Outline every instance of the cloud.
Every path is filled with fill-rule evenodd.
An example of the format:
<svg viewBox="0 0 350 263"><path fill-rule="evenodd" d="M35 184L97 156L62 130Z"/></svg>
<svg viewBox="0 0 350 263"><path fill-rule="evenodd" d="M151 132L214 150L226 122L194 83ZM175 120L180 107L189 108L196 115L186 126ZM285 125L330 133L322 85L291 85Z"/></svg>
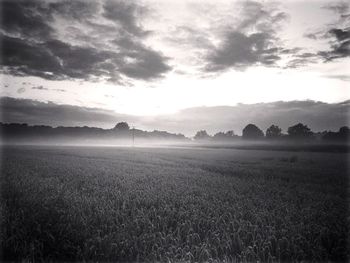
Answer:
<svg viewBox="0 0 350 263"><path fill-rule="evenodd" d="M48 79L60 79L63 75L59 73L62 69L59 59L51 54L49 50L42 47L42 44L31 43L31 42L18 38L6 36L7 35L0 35L2 43L2 47L3 57L1 61L2 67L3 65L2 71L10 74L19 76L28 75L42 77ZM54 72L56 74L51 74Z"/></svg>
<svg viewBox="0 0 350 263"><path fill-rule="evenodd" d="M350 81L350 75L346 75L338 74L333 75L327 74L329 75L324 75L324 77L329 78L336 79L344 81Z"/></svg>
<svg viewBox="0 0 350 263"><path fill-rule="evenodd" d="M62 104L56 104L52 102L43 102L27 99L19 99L8 97L0 97L0 106L2 114L1 117L1 122L27 123L34 125L38 124L42 125L63 126L82 126L86 125L102 127L113 127L118 122L123 120L131 122L133 121L133 117L128 115L118 114L112 111L95 108L82 107Z"/></svg>
<svg viewBox="0 0 350 263"><path fill-rule="evenodd" d="M332 40L330 41L331 45L331 49L327 51L322 51L318 53L321 57L325 59L325 61L330 61L336 59L345 58L350 56L350 28L346 29L332 28L334 29L329 30L329 34L331 35Z"/></svg>
<svg viewBox="0 0 350 263"><path fill-rule="evenodd" d="M163 62L169 59L165 57L154 51L149 49L145 46L131 39L127 38L122 38L111 41L118 45L124 56L120 57L117 55L110 61L119 64L119 71L129 77L136 79L146 79L146 80L154 78L155 73L160 75L170 70L172 68Z"/></svg>
<svg viewBox="0 0 350 263"><path fill-rule="evenodd" d="M346 58L350 56L350 12L349 14L350 7L350 3L343 1L339 2L334 2L323 6L322 8L330 11L334 13L336 18L334 23L328 25L323 28L313 32L305 34L305 37L315 40L324 39L328 40L329 48L328 50L322 50L314 54L325 62L329 62L338 59Z"/></svg>
<svg viewBox="0 0 350 263"><path fill-rule="evenodd" d="M137 2L121 0L107 0L103 6L104 11L103 12L103 16L112 21L120 25L123 30L130 34L137 36L144 36L151 32L145 31L139 23L138 25L138 19L142 16L149 11L146 7Z"/></svg>
<svg viewBox="0 0 350 263"><path fill-rule="evenodd" d="M42 87L44 86L35 86L30 89L39 90L50 90L47 88Z"/></svg>
<svg viewBox="0 0 350 263"><path fill-rule="evenodd" d="M289 127L299 122L307 124L313 131L334 130L338 130L340 126L348 125L348 115L350 108L350 100L342 103L331 104L313 101L295 101L287 102L279 101L279 102L248 104L239 104L235 106L200 107L185 109L173 115L160 116L143 120L143 125L150 127L154 126L161 130L167 130L171 132L180 132L192 137L198 130L206 129L208 133L213 134L219 131L233 130L239 135L243 128L249 123L253 123L257 125L265 131L271 124L279 125L285 133Z"/></svg>
<svg viewBox="0 0 350 263"><path fill-rule="evenodd" d="M1 11L2 17L1 26L3 30L12 34L22 36L28 38L32 38L45 39L49 37L53 32L53 28L48 24L48 21L52 21L52 17L47 7L43 2L39 1L19 1L3 0L1 4L2 12Z"/></svg>
<svg viewBox="0 0 350 263"><path fill-rule="evenodd" d="M315 63L327 63L336 60L346 58L350 56L350 14L348 13L350 9L350 3L344 1L329 3L320 8L328 10L333 13L335 18L333 23L328 24L311 32L304 33L304 37L314 41L327 41L329 46L328 50L324 48L320 50L307 51L304 49L297 50L292 54L290 59L284 68L296 68L306 66Z"/></svg>
<svg viewBox="0 0 350 263"><path fill-rule="evenodd" d="M62 92L68 92L66 90L62 89L52 89L53 91Z"/></svg>
<svg viewBox="0 0 350 263"><path fill-rule="evenodd" d="M306 124L314 131L333 130L338 130L340 126L348 125L348 115L350 108L350 101L332 104L314 101L297 101L285 102L281 101L268 103L246 104L239 104L235 106L202 107L190 108L179 111L178 113L158 116L135 116L123 114L119 114L113 111L96 108L91 108L60 104L56 104L52 102L42 102L26 99L19 99L7 97L1 97L0 104L2 115L2 122L12 122L34 124L42 124L56 126L60 125L65 126L83 126L85 125L109 128L114 126L118 121L127 121L130 125L147 130L164 130L175 133L183 133L188 136L192 136L199 130L205 129L211 134L221 131L234 130L238 135L248 123L254 123L265 131L272 123L278 125L286 132L287 128L299 122Z"/></svg>
<svg viewBox="0 0 350 263"><path fill-rule="evenodd" d="M221 71L232 67L235 68L243 68L258 64L271 65L280 59L277 48L273 46L272 42L273 38L269 33L255 33L248 35L242 33L238 31L232 31L227 34L222 42L220 47L209 53L208 57L208 62L206 70L211 71Z"/></svg>
<svg viewBox="0 0 350 263"><path fill-rule="evenodd" d="M95 15L99 12L100 7L98 1L87 0L85 1L77 0L73 1L67 0L59 0L61 1L51 2L48 4L48 8L52 14L61 16L67 19L79 20L80 21L85 20Z"/></svg>
<svg viewBox="0 0 350 263"><path fill-rule="evenodd" d="M42 86L35 86L30 89L32 89L36 90L51 91L62 92L66 92L66 90L62 89L49 89Z"/></svg>
<svg viewBox="0 0 350 263"><path fill-rule="evenodd" d="M143 13L145 7L139 6L137 2L117 1L104 1L100 2L88 1L37 1L3 1L2 6L7 12L4 18L4 23L0 25L2 32L2 47L4 56L1 62L1 69L3 73L20 76L35 76L52 80L74 79L96 81L107 81L122 84L135 79L147 81L160 78L172 68L167 64L168 58L143 43L147 32L139 25L139 14ZM123 46L123 41L129 43L129 46Z"/></svg>
<svg viewBox="0 0 350 263"><path fill-rule="evenodd" d="M330 30L329 33L336 37L337 40L341 42L342 41L344 41L350 39L350 29L348 30L336 29L334 28Z"/></svg>
<svg viewBox="0 0 350 263"><path fill-rule="evenodd" d="M274 65L281 59L280 55L282 50L278 43L279 39L277 35L277 30L280 26L281 22L285 21L288 17L286 13L282 12L274 5L265 5L259 2L251 1L239 2L241 5L240 14L241 14L239 22L234 25L225 25L221 39L219 44L207 52L205 71L223 71L232 68L244 69L244 68L256 65L262 65L269 66Z"/></svg>
<svg viewBox="0 0 350 263"><path fill-rule="evenodd" d="M343 15L348 12L349 12L350 7L348 2L344 1L336 1L329 3L323 6L324 9L328 9L334 12L339 14L343 14Z"/></svg>
<svg viewBox="0 0 350 263"><path fill-rule="evenodd" d="M333 12L337 16L337 20L334 24L330 25L330 28L326 28L325 31L324 37L330 39L329 43L330 45L330 50L324 51L319 52L319 55L327 62L332 60L337 59L345 58L350 56L350 3L345 1L336 2L327 4L323 8L327 9Z"/></svg>
<svg viewBox="0 0 350 263"><path fill-rule="evenodd" d="M298 68L304 66L306 66L312 63L316 63L320 61L318 54L307 52L300 52L300 50L295 51L297 52L292 53L292 59L288 61L285 67L286 68Z"/></svg>
<svg viewBox="0 0 350 263"><path fill-rule="evenodd" d="M22 88L17 89L17 93L20 94L24 93L26 90L23 86Z"/></svg>

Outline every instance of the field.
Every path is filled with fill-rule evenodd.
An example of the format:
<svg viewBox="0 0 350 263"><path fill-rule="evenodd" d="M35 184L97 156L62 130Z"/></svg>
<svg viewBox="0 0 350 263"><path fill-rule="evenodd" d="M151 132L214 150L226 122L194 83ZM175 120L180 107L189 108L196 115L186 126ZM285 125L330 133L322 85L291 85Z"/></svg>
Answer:
<svg viewBox="0 0 350 263"><path fill-rule="evenodd" d="M347 255L348 219L348 188L347 155L343 153L320 153L252 150L193 148L59 147L8 147L3 148L1 174L2 254L3 260L49 261L112 261L133 262L137 261L188 262L283 261L346 261Z"/></svg>

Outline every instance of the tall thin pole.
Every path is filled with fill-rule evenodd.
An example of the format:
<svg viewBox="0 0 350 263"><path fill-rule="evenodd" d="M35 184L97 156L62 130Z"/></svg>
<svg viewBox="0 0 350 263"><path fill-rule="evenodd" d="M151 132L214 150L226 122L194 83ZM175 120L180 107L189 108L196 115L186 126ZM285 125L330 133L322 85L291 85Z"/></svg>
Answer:
<svg viewBox="0 0 350 263"><path fill-rule="evenodd" d="M133 125L132 139L132 145L134 148L134 136L135 138L134 133L135 129Z"/></svg>

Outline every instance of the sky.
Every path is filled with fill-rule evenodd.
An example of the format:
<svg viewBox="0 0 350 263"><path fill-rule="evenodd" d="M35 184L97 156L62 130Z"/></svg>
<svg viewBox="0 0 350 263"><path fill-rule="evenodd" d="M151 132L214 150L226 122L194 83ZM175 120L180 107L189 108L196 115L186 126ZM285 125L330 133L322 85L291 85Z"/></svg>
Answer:
<svg viewBox="0 0 350 263"><path fill-rule="evenodd" d="M47 0L1 0L2 18L0 33L2 48L0 97L4 98L8 109L8 103L27 103L31 100L31 105L63 105L77 109L91 109L111 113L116 118L128 116L132 120L164 119L165 115L169 121L176 124L177 116L199 108L205 109L203 119L210 108L213 113L219 107L239 108L243 105L276 105L280 102L292 102L303 101L326 105L342 105L344 124L349 103L341 104L350 99L350 7L348 1L299 1L268 1L180 0L176 1L158 0L131 1L111 0L89 1ZM73 125L68 116L59 122ZM186 131L184 127L177 123L179 131ZM151 122L157 127L172 128ZM150 129L143 120L143 127ZM24 122L28 116L22 113Z"/></svg>

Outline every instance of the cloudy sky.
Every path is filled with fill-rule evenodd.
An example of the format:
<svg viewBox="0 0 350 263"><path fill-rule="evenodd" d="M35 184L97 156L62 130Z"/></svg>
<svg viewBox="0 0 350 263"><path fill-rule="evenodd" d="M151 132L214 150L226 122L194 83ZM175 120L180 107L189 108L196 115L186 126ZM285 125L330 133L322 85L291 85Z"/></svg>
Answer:
<svg viewBox="0 0 350 263"><path fill-rule="evenodd" d="M249 104L251 109L256 105L281 105L282 101L296 103L300 107L307 107L310 103L314 105L341 105L345 121L349 103L341 103L350 99L350 7L347 1L258 1L190 0L148 0L138 1L104 0L97 1L36 0L1 0L2 18L0 33L3 53L1 63L1 90L2 104L6 104L7 109L25 105L30 102L32 106L39 105L69 107L78 111L89 109L119 117L129 116L132 121L146 115L145 119L160 120L167 116L168 128L178 119L173 116L185 115L198 109L206 109L201 117L223 106L236 109ZM17 118L30 116L17 113ZM307 101L300 104L295 101ZM67 124L71 124L67 115Z"/></svg>

